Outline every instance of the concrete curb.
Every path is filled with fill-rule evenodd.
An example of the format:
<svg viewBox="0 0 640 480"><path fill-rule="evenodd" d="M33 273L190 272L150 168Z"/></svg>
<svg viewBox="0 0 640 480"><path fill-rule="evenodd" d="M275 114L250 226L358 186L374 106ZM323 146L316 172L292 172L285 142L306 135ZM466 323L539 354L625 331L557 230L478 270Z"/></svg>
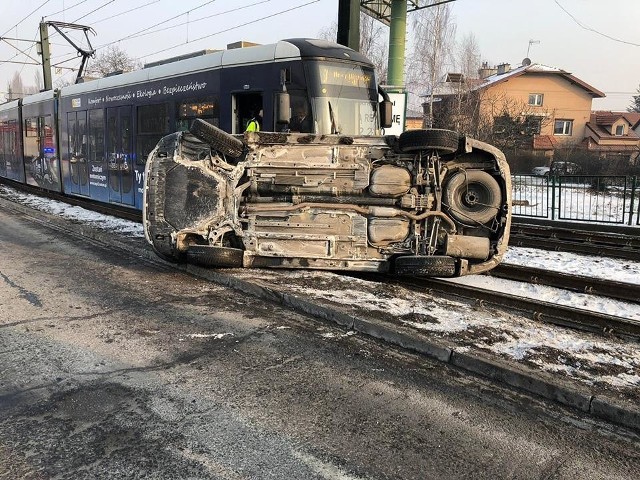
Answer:
<svg viewBox="0 0 640 480"><path fill-rule="evenodd" d="M16 210L33 217L35 213L47 217L47 224L53 223L59 229L116 247L126 252L216 283L235 289L252 296L277 303L292 309L339 325L366 335L454 366L469 372L510 386L578 410L603 420L640 431L640 407L617 399L595 396L585 390L568 387L550 377L521 366L512 364L497 358L491 358L442 345L422 337L410 330L404 331L401 327L376 320L358 317L342 311L338 307L323 305L319 302L280 291L259 281L249 281L236 277L231 273L188 265L171 264L158 258L146 243L137 239L122 240L107 232L103 232L87 226L75 224L55 216L0 198L0 207Z"/></svg>

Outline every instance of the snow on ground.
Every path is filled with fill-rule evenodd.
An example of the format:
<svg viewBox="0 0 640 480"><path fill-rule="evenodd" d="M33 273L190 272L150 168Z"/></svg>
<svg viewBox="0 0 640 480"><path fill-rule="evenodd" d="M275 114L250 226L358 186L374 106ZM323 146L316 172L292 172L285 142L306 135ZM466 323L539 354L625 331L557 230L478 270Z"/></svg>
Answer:
<svg viewBox="0 0 640 480"><path fill-rule="evenodd" d="M308 297L323 299L360 315L370 312L389 320L455 343L459 351L478 349L534 365L544 371L557 372L588 384L603 383L615 387L635 389L640 386L640 356L637 342L604 337L538 322L516 314L506 314L500 311L418 292L396 285L387 288L382 283L358 279L328 272L299 270L286 272L248 271L239 274L249 279L276 283L289 290Z"/></svg>
<svg viewBox="0 0 640 480"><path fill-rule="evenodd" d="M302 295L323 299L354 310L376 312L409 327L457 342L464 349L477 348L520 361L526 361L546 371L560 373L587 383L604 383L617 387L636 388L640 386L640 356L637 343L608 338L541 323L516 315L512 315L393 286L393 294L380 288L381 284L321 271L245 270L235 274L253 280L260 280L281 285ZM640 263L614 259L515 247L509 249L505 262L640 284ZM540 298L552 303L561 303L629 318L640 319L640 305L540 286L483 276L472 276L454 280L508 293ZM97 228L135 237L143 236L142 225L118 219L46 199L21 193L5 186L0 186L0 195L19 203L75 221L87 223ZM305 281L300 284L289 281L296 278Z"/></svg>
<svg viewBox="0 0 640 480"><path fill-rule="evenodd" d="M547 286L509 280L481 275L474 275L447 280L452 282L493 291L499 291L528 298L532 298L555 304L568 306L636 320L640 320L640 304L637 304L615 300L604 297L565 290Z"/></svg>
<svg viewBox="0 0 640 480"><path fill-rule="evenodd" d="M14 202L51 214L60 216L67 219L90 225L95 228L107 231L113 231L126 236L135 237L144 236L142 225L138 223L94 212L80 207L68 205L66 203L16 191L15 189L0 184L0 195Z"/></svg>
<svg viewBox="0 0 640 480"><path fill-rule="evenodd" d="M521 247L509 247L503 262L513 264L556 271L570 274L579 275L635 284L640 284L640 263L622 259L589 256L565 252L550 251Z"/></svg>

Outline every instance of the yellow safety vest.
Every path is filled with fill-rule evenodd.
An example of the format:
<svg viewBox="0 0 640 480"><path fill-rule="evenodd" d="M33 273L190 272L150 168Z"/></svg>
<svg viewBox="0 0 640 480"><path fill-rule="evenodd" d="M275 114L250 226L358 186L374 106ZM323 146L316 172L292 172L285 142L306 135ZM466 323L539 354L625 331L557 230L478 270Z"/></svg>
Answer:
<svg viewBox="0 0 640 480"><path fill-rule="evenodd" d="M259 122L255 119L253 119L249 121L249 122L246 129L247 132L255 131L256 132L260 131L260 127Z"/></svg>

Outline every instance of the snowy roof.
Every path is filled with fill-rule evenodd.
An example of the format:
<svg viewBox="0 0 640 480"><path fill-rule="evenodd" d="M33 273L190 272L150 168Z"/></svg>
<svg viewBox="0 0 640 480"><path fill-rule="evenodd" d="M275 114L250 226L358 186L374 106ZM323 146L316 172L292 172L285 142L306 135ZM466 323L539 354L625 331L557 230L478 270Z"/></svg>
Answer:
<svg viewBox="0 0 640 480"><path fill-rule="evenodd" d="M510 70L505 73L496 73L480 80L474 79L466 80L466 86L472 90L477 90L486 88L525 74L554 74L562 76L568 81L584 89L595 98L604 98L605 94L592 86L574 76L569 72L558 68L536 63L528 65L522 65ZM441 81L434 89L434 95L439 95L441 96L454 94L459 92L460 87L459 83Z"/></svg>
<svg viewBox="0 0 640 480"><path fill-rule="evenodd" d="M477 88L485 88L502 82L515 77L520 76L526 73L533 74L556 74L562 76L571 83L575 84L588 92L595 98L604 98L605 94L574 76L569 72L555 67L534 63L536 64L523 65L502 74L497 73L484 79L485 81Z"/></svg>

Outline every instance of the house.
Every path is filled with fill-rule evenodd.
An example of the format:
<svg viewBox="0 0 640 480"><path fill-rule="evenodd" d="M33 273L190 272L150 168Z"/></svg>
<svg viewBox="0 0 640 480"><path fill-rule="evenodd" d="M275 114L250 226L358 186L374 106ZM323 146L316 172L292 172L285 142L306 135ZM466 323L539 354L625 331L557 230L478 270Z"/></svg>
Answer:
<svg viewBox="0 0 640 480"><path fill-rule="evenodd" d="M640 125L640 113L601 111L596 111L591 114L590 119L586 126L586 132L584 143L587 150L597 152L602 158L621 157L627 157L631 160L637 159L640 154L640 135L634 129Z"/></svg>
<svg viewBox="0 0 640 480"><path fill-rule="evenodd" d="M586 137L587 124L591 121L592 99L605 97L604 93L564 70L532 62L526 58L521 66L513 68L506 62L492 69L485 63L479 71L480 81L476 79L466 82L466 90L452 84L460 77L449 76L434 89L434 125L447 128L436 120L447 110L457 112L452 121L449 115L448 124L463 124L460 120L461 113L467 116L470 133L499 145L504 140L504 147L525 148L551 156L556 148L581 145ZM463 100L452 91L456 90L465 91ZM426 115L429 106L429 96L423 106ZM466 113L455 105L466 105ZM508 137L513 141L507 142Z"/></svg>

